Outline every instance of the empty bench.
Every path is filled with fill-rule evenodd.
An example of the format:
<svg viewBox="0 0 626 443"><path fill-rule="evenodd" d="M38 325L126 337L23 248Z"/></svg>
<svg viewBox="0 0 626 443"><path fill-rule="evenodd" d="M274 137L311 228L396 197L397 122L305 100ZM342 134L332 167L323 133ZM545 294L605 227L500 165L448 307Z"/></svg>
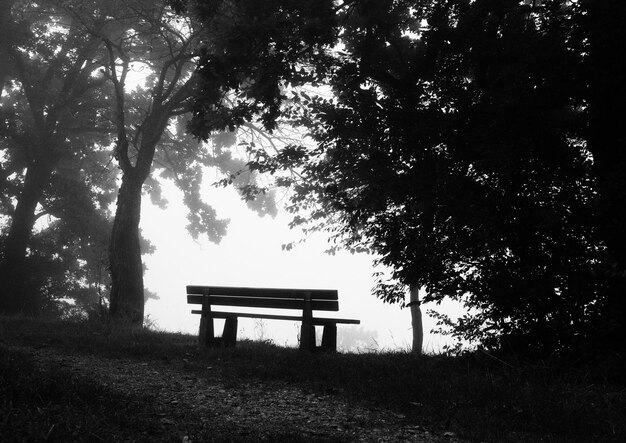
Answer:
<svg viewBox="0 0 626 443"><path fill-rule="evenodd" d="M202 346L236 346L238 317L278 320L302 321L300 340L300 349L313 351L316 347L315 326L323 326L322 349L336 352L337 332L337 324L359 324L360 320L316 317L312 311L338 311L338 290L231 287L217 286L187 286L187 299L189 304L201 305L201 309L191 311L195 314L201 314L199 337ZM302 315L289 315L246 312L231 312L223 310L213 310L217 306L221 309L234 307L245 308L288 309L301 311ZM225 319L222 337L215 337L214 319Z"/></svg>

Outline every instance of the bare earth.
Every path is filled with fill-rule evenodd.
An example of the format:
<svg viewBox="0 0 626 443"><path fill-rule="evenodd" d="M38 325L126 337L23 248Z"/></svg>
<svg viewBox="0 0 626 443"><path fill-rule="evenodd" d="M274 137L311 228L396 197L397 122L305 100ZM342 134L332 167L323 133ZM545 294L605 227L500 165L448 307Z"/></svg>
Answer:
<svg viewBox="0 0 626 443"><path fill-rule="evenodd" d="M410 441L431 443L438 442L461 442L452 434L437 435L419 426L408 423L402 414L364 404L350 404L342 397L332 393L325 395L303 392L298 386L286 383L270 382L243 383L236 386L227 386L217 372L207 367L207 377L198 377L180 370L186 363L168 361L147 363L129 359L109 359L98 356L66 354L61 350L48 347L38 348L19 347L19 351L30 355L43 372L51 368L60 369L70 377L74 374L84 377L108 390L128 396L143 398L152 403L153 423L171 435L177 435L181 442L214 440L219 441L293 441L338 441L389 442Z"/></svg>

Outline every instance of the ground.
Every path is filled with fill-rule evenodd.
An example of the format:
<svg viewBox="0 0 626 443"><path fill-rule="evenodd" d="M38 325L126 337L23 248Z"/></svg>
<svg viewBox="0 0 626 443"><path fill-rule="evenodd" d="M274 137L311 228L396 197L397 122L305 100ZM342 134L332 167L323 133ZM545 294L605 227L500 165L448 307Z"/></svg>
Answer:
<svg viewBox="0 0 626 443"><path fill-rule="evenodd" d="M427 355L418 357L406 352L368 353L309 353L264 342L241 341L235 348L200 348L197 336L162 332L106 321L48 321L19 317L0 317L0 442L95 442L309 441L406 441L449 443L460 441L510 443L626 442L626 364L620 355L603 355L584 360L523 361L513 355L494 356L483 350L461 355Z"/></svg>
<svg viewBox="0 0 626 443"><path fill-rule="evenodd" d="M403 414L362 402L348 401L331 390L326 394L307 391L292 383L272 381L248 381L234 386L211 366L207 366L204 374L186 370L189 361L166 359L148 362L130 358L108 358L98 355L70 353L47 344L42 346L3 346L1 351L22 354L33 360L36 371L44 374L50 371L59 372L67 378L78 377L82 383L95 384L104 398L122 398L150 406L137 408L137 415L145 414L128 437L128 441L258 441L335 441L396 442L400 441L433 442L459 442L451 433L435 434L414 423L409 423ZM84 440L108 440L111 436L101 436L93 433ZM55 435L54 422L46 437L46 441ZM119 440L126 440L124 430L120 430Z"/></svg>

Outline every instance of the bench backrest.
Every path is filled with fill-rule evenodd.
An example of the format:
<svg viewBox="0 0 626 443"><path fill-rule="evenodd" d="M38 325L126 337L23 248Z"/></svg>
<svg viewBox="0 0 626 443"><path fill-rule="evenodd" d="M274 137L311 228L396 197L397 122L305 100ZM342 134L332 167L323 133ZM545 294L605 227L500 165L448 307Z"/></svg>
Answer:
<svg viewBox="0 0 626 443"><path fill-rule="evenodd" d="M339 311L337 290L313 289L260 288L210 286L187 286L187 298L189 304L203 304L203 296L209 296L210 305L247 307L288 309L301 310L305 308L305 301L309 297L312 310L325 311Z"/></svg>

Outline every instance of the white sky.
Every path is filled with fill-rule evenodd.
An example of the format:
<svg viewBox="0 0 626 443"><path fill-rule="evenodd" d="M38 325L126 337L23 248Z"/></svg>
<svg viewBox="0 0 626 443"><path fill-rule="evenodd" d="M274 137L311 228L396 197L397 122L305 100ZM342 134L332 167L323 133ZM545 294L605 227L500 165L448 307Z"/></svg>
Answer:
<svg viewBox="0 0 626 443"><path fill-rule="evenodd" d="M164 192L170 203L165 211L151 204L148 198L143 199L141 226L144 234L157 248L153 255L144 257L148 269L145 275L145 286L159 296L160 300L149 300L146 306L146 313L157 328L168 331L178 331L197 334L200 316L189 313L191 308L186 302L185 286L189 284L264 287L322 288L339 290L339 317L361 319L361 325L339 325L339 342L342 334L348 335L350 329L355 327L366 340L352 351L411 349L411 322L409 310L386 304L370 294L374 283L371 257L343 252L333 256L323 253L327 246L325 238L321 235L314 236L291 251L283 251L280 245L300 238L299 232L290 230L287 226L290 216L282 211L275 219L260 216L249 210L233 188L222 189L207 185L204 190L204 198L217 209L219 218L231 218L228 234L218 246L205 239L193 240L186 230L186 209L182 203L182 193L172 185L165 185ZM278 345L297 346L298 323L278 320L265 320L239 319L239 337L272 339ZM449 339L429 333L434 326L434 320L427 317L423 306L425 335L424 347L427 352L438 352ZM451 304L444 307L448 313L456 314L460 310ZM319 341L321 334L321 327L317 332Z"/></svg>

